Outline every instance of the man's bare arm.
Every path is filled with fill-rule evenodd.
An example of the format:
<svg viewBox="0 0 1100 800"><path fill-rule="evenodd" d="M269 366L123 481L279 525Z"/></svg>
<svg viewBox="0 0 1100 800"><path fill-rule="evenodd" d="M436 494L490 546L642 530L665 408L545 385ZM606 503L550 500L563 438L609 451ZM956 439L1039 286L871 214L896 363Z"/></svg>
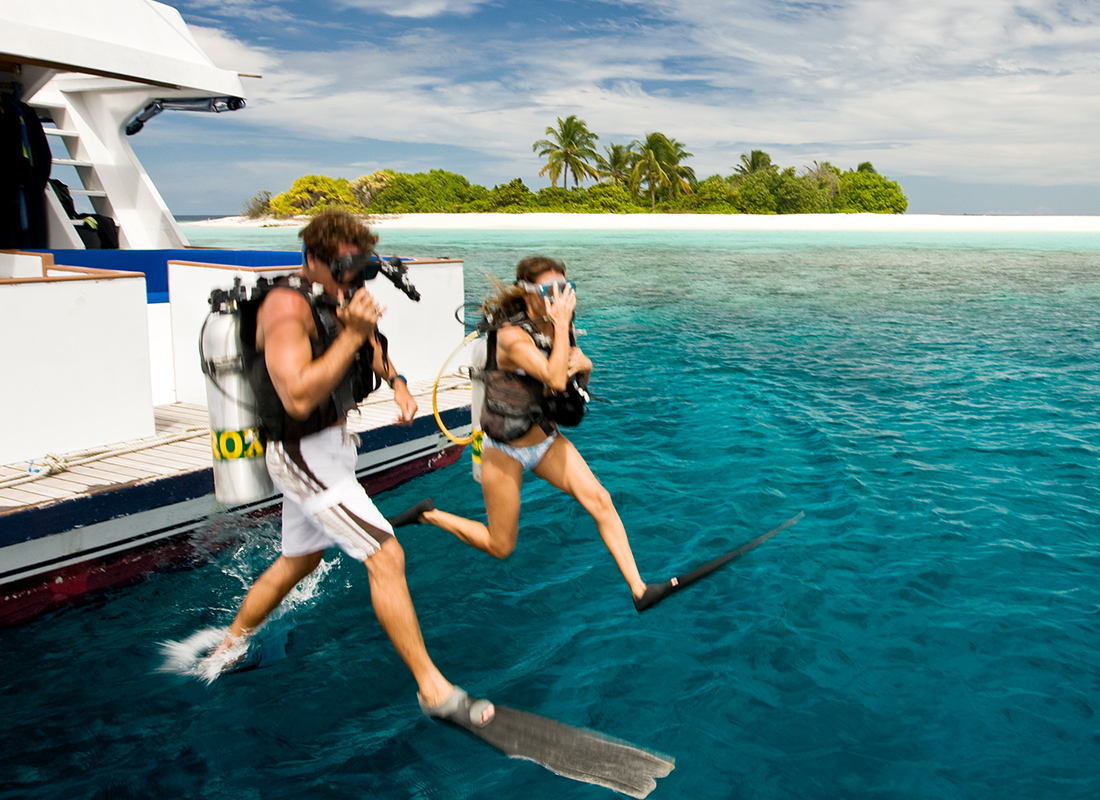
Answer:
<svg viewBox="0 0 1100 800"><path fill-rule="evenodd" d="M263 348L269 374L286 411L293 418L303 420L322 404L344 377L356 354L373 330L373 319L368 323L362 308L358 308L348 316L356 324L347 324L323 355L314 361L310 336L314 328L312 313L307 300L295 291L272 291L261 307L258 321L261 340L257 344ZM360 299L358 293L353 303Z"/></svg>

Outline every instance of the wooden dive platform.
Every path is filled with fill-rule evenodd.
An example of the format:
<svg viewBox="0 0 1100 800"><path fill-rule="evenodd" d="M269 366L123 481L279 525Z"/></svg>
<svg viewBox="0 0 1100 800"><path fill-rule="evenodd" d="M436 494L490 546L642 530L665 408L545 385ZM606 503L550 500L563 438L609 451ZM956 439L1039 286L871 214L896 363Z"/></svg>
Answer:
<svg viewBox="0 0 1100 800"><path fill-rule="evenodd" d="M6 514L108 490L117 489L138 483L213 468L206 407L177 403L155 407L156 436L67 454L45 454L39 459L0 466L0 527ZM364 434L363 446L370 447L369 433L393 425L396 414L392 391L385 384L359 406L360 414L349 416L349 431ZM439 411L468 407L470 402L469 381L455 374L441 379L437 399ZM417 419L432 417L432 389L435 381L414 381L410 389L418 405Z"/></svg>

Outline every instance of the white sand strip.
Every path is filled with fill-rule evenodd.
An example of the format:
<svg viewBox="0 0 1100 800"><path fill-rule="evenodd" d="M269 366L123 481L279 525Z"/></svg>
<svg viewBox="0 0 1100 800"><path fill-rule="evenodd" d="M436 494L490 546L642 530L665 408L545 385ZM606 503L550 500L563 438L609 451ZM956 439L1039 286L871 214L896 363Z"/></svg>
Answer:
<svg viewBox="0 0 1100 800"><path fill-rule="evenodd" d="M932 231L1077 232L1100 233L1100 216L1001 216L844 214L794 215L628 214L589 214L533 213L521 214L471 213L467 214L415 214L371 217L371 226L382 229L549 230L712 230L837 231ZM302 226L309 220L303 218L282 221L229 218L184 223L183 227L223 227Z"/></svg>

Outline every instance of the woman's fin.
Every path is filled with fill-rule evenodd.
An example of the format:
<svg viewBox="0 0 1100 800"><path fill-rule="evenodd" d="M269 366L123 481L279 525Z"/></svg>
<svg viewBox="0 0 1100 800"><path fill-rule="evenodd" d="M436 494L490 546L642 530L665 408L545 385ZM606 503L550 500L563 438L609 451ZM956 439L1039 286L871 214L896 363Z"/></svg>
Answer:
<svg viewBox="0 0 1100 800"><path fill-rule="evenodd" d="M651 608L672 594L692 584L759 545L782 530L796 523L805 515L802 511L795 516L789 519L774 529L746 543L735 549L701 565L683 575L659 584L648 584L642 598L634 600L636 611L641 612Z"/></svg>
<svg viewBox="0 0 1100 800"><path fill-rule="evenodd" d="M432 498L425 498L416 504L394 516L388 517L388 521L394 529L407 525L419 523L421 515L425 512L436 509Z"/></svg>

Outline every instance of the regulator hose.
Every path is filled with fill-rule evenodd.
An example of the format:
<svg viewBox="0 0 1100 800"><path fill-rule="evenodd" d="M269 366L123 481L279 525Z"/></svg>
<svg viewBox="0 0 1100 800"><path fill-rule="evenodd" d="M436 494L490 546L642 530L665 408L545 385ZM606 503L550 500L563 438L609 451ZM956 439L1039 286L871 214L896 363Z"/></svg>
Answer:
<svg viewBox="0 0 1100 800"><path fill-rule="evenodd" d="M478 337L480 332L476 330L467 335L443 363L433 386L432 399L433 413L438 426L444 435L455 444L466 445L474 441L474 432L468 437L461 439L452 434L443 421L438 410L437 393L442 376L448 365L461 349Z"/></svg>

